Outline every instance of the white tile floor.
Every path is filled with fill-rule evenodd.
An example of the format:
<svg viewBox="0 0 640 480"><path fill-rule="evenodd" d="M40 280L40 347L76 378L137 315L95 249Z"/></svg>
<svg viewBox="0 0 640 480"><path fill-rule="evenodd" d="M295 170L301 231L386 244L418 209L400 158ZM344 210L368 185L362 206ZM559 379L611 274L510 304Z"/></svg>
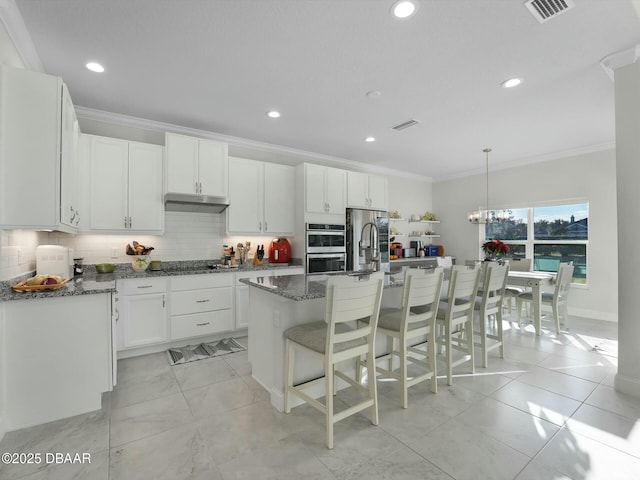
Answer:
<svg viewBox="0 0 640 480"><path fill-rule="evenodd" d="M211 479L434 479L603 480L640 478L640 400L618 394L612 389L617 359L617 325L573 317L571 332L557 336L546 331L537 338L530 326L523 330L515 326L506 331L506 358L501 360L494 351L487 369L479 367L473 377L461 366L451 388L441 378L437 395L429 392L428 382L410 389L409 409L402 411L395 383L379 381L380 425L374 428L365 416L356 415L336 424L334 451L326 450L322 415L308 406L297 407L287 416L272 409L267 393L251 378L246 351L170 368L163 353L119 361L119 386L105 400L101 411L6 434L0 445L0 452L91 452L91 465L56 465L0 466L0 479L119 479ZM349 391L339 393L339 401L348 401ZM593 346L600 345L605 351L594 351Z"/></svg>

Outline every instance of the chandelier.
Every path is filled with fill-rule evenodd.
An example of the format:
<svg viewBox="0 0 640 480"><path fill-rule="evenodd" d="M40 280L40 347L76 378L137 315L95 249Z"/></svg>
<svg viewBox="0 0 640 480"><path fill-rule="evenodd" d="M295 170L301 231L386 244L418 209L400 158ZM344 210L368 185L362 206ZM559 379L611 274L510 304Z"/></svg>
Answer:
<svg viewBox="0 0 640 480"><path fill-rule="evenodd" d="M505 222L509 217L509 212L506 210L489 210L489 154L492 150L486 147L483 151L486 157L486 209L469 212L467 215L469 222L475 224L488 224Z"/></svg>

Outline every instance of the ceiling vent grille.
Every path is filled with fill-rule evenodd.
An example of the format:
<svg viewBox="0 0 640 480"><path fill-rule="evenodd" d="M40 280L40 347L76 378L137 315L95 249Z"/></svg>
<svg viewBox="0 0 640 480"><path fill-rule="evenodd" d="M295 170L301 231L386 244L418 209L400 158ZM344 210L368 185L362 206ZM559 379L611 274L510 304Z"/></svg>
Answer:
<svg viewBox="0 0 640 480"><path fill-rule="evenodd" d="M543 23L575 7L575 4L573 0L527 0L525 5L534 17L537 19L539 23Z"/></svg>
<svg viewBox="0 0 640 480"><path fill-rule="evenodd" d="M409 120L395 126L391 127L393 129L397 131L403 130L418 124L420 122L414 119Z"/></svg>

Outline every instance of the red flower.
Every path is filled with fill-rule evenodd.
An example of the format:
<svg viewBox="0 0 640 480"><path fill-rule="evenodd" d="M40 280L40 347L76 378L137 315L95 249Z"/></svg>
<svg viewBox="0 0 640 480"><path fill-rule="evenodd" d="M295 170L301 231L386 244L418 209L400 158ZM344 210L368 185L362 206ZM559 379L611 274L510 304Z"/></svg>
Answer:
<svg viewBox="0 0 640 480"><path fill-rule="evenodd" d="M485 242L482 246L482 250L486 253L484 254L499 255L501 254L506 255L510 251L510 247L505 243L500 240L493 240Z"/></svg>

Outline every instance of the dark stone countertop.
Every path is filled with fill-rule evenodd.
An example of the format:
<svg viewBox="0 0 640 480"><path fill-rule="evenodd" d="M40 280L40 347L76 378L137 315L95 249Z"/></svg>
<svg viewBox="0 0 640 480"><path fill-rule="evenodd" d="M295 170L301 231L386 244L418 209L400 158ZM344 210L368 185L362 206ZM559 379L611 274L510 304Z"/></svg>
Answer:
<svg viewBox="0 0 640 480"><path fill-rule="evenodd" d="M134 271L129 263L123 264L117 264L116 270L109 274L100 274L96 272L95 265L84 265L84 275L75 277L59 289L50 291L16 292L12 290L12 286L34 275L33 273L7 281L0 282L0 302L5 301L37 299L68 296L116 292L116 280L135 278L152 278L174 276L209 274L223 274L241 272L282 269L283 274L286 270L293 268L300 268L303 264L294 261L287 265L271 265L267 262L261 266L255 266L250 265L231 268L226 267L212 268L212 265L218 265L215 261L197 260L195 261L178 261L162 262L162 268L158 271L147 270L139 272Z"/></svg>

